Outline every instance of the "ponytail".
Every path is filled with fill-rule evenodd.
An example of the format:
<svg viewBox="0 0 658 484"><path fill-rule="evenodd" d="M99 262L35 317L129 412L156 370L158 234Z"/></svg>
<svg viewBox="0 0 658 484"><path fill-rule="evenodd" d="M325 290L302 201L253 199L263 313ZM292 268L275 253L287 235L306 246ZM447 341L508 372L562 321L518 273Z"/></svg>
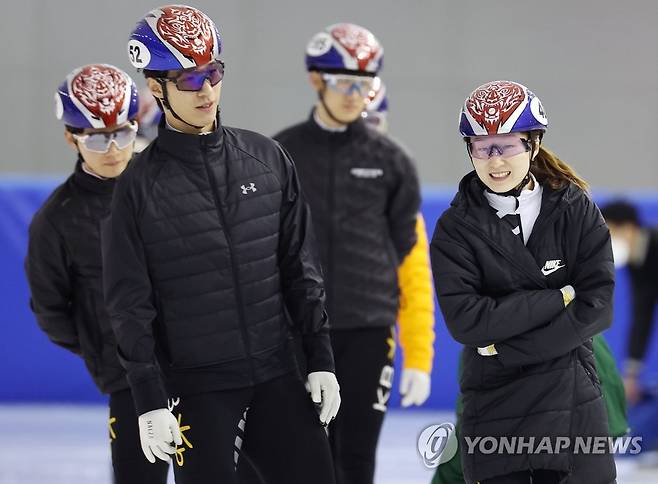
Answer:
<svg viewBox="0 0 658 484"><path fill-rule="evenodd" d="M554 189L560 189L572 182L584 191L589 191L589 184L576 173L571 166L558 158L554 153L540 145L539 146L539 152L531 163L531 171L540 183L545 183ZM541 138L533 132L531 136L533 148L538 145Z"/></svg>

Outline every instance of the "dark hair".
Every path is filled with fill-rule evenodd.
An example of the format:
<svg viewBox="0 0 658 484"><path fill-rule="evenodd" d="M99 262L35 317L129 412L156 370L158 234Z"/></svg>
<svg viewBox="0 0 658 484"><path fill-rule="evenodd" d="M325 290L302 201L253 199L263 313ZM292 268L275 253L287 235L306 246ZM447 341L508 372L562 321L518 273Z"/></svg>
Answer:
<svg viewBox="0 0 658 484"><path fill-rule="evenodd" d="M340 75L342 74L347 75L367 77L375 77L378 75L376 73L368 72L360 70L355 69L341 68L319 68L311 66L307 69L309 73L310 72L317 72L321 74L331 74Z"/></svg>
<svg viewBox="0 0 658 484"><path fill-rule="evenodd" d="M71 126L69 125L65 125L65 130L73 134L81 134L84 132L84 128L80 128Z"/></svg>
<svg viewBox="0 0 658 484"><path fill-rule="evenodd" d="M631 224L637 226L641 226L639 215L636 206L625 200L621 199L611 201L601 208L601 212L607 223L612 223L621 225L626 224Z"/></svg>
<svg viewBox="0 0 658 484"><path fill-rule="evenodd" d="M589 184L575 172L573 168L565 162L560 159L552 152L540 144L543 132L538 131L531 131L530 136L533 149L539 144L539 152L531 163L531 171L540 183L545 183L554 189L560 189L572 182L584 191L589 191Z"/></svg>
<svg viewBox="0 0 658 484"><path fill-rule="evenodd" d="M145 69L142 71L145 78L156 78L154 79L162 78L166 78L168 73L168 71L164 70L149 70Z"/></svg>

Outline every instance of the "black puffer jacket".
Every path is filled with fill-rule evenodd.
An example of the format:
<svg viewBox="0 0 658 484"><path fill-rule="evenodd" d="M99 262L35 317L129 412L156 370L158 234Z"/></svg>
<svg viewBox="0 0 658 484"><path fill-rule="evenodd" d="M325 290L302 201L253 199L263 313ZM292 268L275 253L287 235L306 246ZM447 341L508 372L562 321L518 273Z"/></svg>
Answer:
<svg viewBox="0 0 658 484"><path fill-rule="evenodd" d="M106 301L139 413L166 406L166 394L161 384L161 370L170 396L248 386L266 381L294 369L294 361L288 343L291 322L303 333L310 371L333 371L321 270L316 258L308 207L301 196L293 163L279 145L269 138L248 131L222 127L207 135L186 135L160 126L158 138L137 157L118 181L113 200L111 217L103 228L103 251Z"/></svg>
<svg viewBox="0 0 658 484"><path fill-rule="evenodd" d="M312 118L274 136L291 154L296 164L303 190L311 208L327 289L328 309L333 329L345 329L389 326L395 324L398 310L397 268L416 242L415 224L420 202L420 191L415 168L411 159L394 141L369 128L361 121L353 122L345 132L330 132L321 128Z"/></svg>
<svg viewBox="0 0 658 484"><path fill-rule="evenodd" d="M551 437L554 447L558 437L589 436L608 436L607 419L591 347L591 338L611 325L614 270L609 233L597 207L582 190L573 185L557 191L544 184L541 211L526 246L496 215L483 196L483 186L473 171L463 179L457 196L437 224L431 245L432 266L439 303L448 328L455 339L465 345L461 388L464 398L462 437L535 437L537 445L543 437ZM527 469L547 469L569 472L568 483L607 484L615 479L614 461L610 455L586 455L563 450L559 453L485 454L475 445L475 452L462 454L466 479L468 483ZM569 284L575 288L576 298L566 309L559 288ZM498 356L480 356L476 349L494 343ZM461 441L462 450L466 452L468 444Z"/></svg>
<svg viewBox="0 0 658 484"><path fill-rule="evenodd" d="M86 365L98 388L104 393L110 393L128 388L124 370L117 359L115 339L103 301L100 229L101 219L108 214L115 181L99 179L82 171L80 159L73 174L53 192L34 217L29 227L29 243L25 266L26 273L31 292L31 307L41 328L53 342L83 357Z"/></svg>

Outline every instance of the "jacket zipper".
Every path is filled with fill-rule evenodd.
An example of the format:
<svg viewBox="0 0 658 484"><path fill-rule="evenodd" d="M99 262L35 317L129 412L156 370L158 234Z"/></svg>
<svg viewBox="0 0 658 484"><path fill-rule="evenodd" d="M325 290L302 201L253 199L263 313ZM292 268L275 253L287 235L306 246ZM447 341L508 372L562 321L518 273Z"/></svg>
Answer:
<svg viewBox="0 0 658 484"><path fill-rule="evenodd" d="M227 241L232 270L233 279L235 290L237 307L241 331L247 354L250 372L250 381L253 385L255 381L255 371L252 358L251 347L247 331L242 301L242 296L239 283L238 268L233 253L233 249L230 232L226 222L223 210L222 210L217 189L217 183L208 162L207 155L207 148L204 142L205 140L201 139L202 151L204 166L208 175L211 186L211 191L224 231Z"/></svg>
<svg viewBox="0 0 658 484"><path fill-rule="evenodd" d="M335 165L333 143L330 135L329 146L329 161L330 165L329 188L329 232L328 236L329 240L328 247L329 252L328 257L327 277L328 307L328 314L333 318L334 294L334 289L333 285L334 275L333 269L334 263L334 251L335 197Z"/></svg>
<svg viewBox="0 0 658 484"><path fill-rule="evenodd" d="M465 221L459 217L454 217L455 220L461 225L481 236L482 239L498 253L502 256L513 266L530 277L544 288L547 287L546 281L542 279L536 274L527 269L526 267L520 264L497 244L487 237L486 234L477 227Z"/></svg>
<svg viewBox="0 0 658 484"><path fill-rule="evenodd" d="M483 240L515 267L529 276L543 287L547 287L546 280L541 278L536 274L530 271L524 266L520 264L497 244L488 238L484 232L477 227L465 221L459 217L454 217L457 222L474 232L480 235ZM541 232L545 230L548 224L564 212L567 206L562 205L559 209L555 210L549 215L543 219L539 219L540 225L533 228L528 242L537 238Z"/></svg>
<svg viewBox="0 0 658 484"><path fill-rule="evenodd" d="M551 214L544 217L539 217L536 221L532 231L528 240L528 243L537 239L542 232L548 227L550 222L551 222L565 211L568 205L564 204L560 204L559 208L551 212Z"/></svg>

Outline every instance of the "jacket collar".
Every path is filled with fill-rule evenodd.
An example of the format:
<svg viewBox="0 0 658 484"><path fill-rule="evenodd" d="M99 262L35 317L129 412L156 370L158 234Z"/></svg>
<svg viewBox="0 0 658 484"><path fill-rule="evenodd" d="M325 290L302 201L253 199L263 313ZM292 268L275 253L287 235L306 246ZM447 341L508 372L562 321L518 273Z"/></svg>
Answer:
<svg viewBox="0 0 658 484"><path fill-rule="evenodd" d="M219 149L223 143L224 135L219 114L216 119L215 130L207 134L188 134L173 130L166 127L165 117L163 116L159 123L158 130L157 146L172 156L186 162L203 162L203 152L208 151L215 151Z"/></svg>
<svg viewBox="0 0 658 484"><path fill-rule="evenodd" d="M85 172L82 167L83 160L79 156L73 174L73 180L75 184L89 191L99 194L111 194L114 188L116 179L112 178L104 179L99 178L91 174Z"/></svg>
<svg viewBox="0 0 658 484"><path fill-rule="evenodd" d="M484 221L483 214L488 215L492 211L484 194L485 187L478 177L474 170L462 178L459 185L459 191L450 204L462 215L468 217L477 219L481 222ZM541 212L545 212L549 213L561 206L569 205L573 200L578 189L572 184L564 188L556 190L546 184L542 184L543 189L542 204ZM486 208L489 210L482 210Z"/></svg>
<svg viewBox="0 0 658 484"><path fill-rule="evenodd" d="M542 184L543 190L541 208L529 239L526 245L503 224L501 223L494 210L489 204L484 195L484 186L473 170L461 180L458 193L453 200L451 205L455 211L456 220L477 234L488 244L492 246L514 264L530 275L539 282L544 282L531 250L540 233L547 223L562 213L572 202L579 189L572 184L557 190L553 189L547 184Z"/></svg>
<svg viewBox="0 0 658 484"><path fill-rule="evenodd" d="M310 135L317 140L328 142L344 142L348 140L362 135L367 133L368 128L364 121L360 118L353 122L347 125L347 129L339 132L323 129L316 121L314 115L315 107L311 112L306 123L307 130Z"/></svg>

